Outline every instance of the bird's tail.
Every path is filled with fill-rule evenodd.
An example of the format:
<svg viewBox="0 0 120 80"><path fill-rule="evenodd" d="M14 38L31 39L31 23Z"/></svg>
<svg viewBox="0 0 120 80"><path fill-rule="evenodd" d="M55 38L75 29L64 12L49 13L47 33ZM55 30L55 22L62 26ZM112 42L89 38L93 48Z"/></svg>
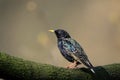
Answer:
<svg viewBox="0 0 120 80"><path fill-rule="evenodd" d="M95 72L93 68L89 69L95 74Z"/></svg>
<svg viewBox="0 0 120 80"><path fill-rule="evenodd" d="M94 67L88 59L86 61L82 60L84 61L81 60L83 63L85 65L92 71L92 73L96 74L95 73Z"/></svg>
<svg viewBox="0 0 120 80"><path fill-rule="evenodd" d="M92 72L92 73L96 74L95 73L94 67L90 62L89 60L86 65L86 66L90 67L89 68Z"/></svg>

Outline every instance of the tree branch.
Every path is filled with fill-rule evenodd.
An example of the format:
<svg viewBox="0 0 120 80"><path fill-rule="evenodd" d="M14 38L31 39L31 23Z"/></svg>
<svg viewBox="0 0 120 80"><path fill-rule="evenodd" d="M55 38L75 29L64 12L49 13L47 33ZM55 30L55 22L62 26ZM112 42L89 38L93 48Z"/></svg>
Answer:
<svg viewBox="0 0 120 80"><path fill-rule="evenodd" d="M97 74L93 74L90 70L85 68L75 69L69 69L53 66L54 65L44 64L36 63L31 61L23 60L23 59L11 56L5 53L0 52L0 78L2 78L10 80L120 80L120 64L114 64L102 66L95 67L94 69L96 73Z"/></svg>

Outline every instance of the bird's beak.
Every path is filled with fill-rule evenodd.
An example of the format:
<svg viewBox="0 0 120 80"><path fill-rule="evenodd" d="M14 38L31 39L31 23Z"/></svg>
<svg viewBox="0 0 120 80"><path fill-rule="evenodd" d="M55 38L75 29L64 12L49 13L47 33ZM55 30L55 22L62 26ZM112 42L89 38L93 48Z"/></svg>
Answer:
<svg viewBox="0 0 120 80"><path fill-rule="evenodd" d="M49 30L47 31L54 32L54 30L53 30Z"/></svg>

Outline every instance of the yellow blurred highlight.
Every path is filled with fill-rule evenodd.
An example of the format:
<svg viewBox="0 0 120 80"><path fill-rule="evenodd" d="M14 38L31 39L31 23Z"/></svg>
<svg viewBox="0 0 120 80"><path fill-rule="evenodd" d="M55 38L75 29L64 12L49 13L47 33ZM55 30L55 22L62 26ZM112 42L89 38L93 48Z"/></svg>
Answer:
<svg viewBox="0 0 120 80"><path fill-rule="evenodd" d="M54 32L54 30L53 30L49 30L47 31Z"/></svg>
<svg viewBox="0 0 120 80"><path fill-rule="evenodd" d="M110 18L110 21L115 24L118 24L119 23L120 15L117 13L112 13L109 18Z"/></svg>
<svg viewBox="0 0 120 80"><path fill-rule="evenodd" d="M39 34L37 38L38 43L43 46L45 47L48 46L49 39L48 38L47 34L42 32L42 33Z"/></svg>
<svg viewBox="0 0 120 80"><path fill-rule="evenodd" d="M31 1L29 1L26 6L27 10L29 11L33 11L37 8L37 4L35 2Z"/></svg>

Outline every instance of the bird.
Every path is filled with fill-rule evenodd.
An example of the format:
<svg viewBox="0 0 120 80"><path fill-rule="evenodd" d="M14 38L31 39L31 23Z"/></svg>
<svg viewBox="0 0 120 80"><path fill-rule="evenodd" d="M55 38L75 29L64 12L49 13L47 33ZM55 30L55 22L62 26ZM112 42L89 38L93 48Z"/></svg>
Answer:
<svg viewBox="0 0 120 80"><path fill-rule="evenodd" d="M68 32L62 29L57 29L55 30L49 30L50 32L54 32L57 38L57 44L61 54L62 54L64 58L68 60L68 61L72 63L72 64L67 67L68 68L73 68L78 66L78 65L83 63L86 67L88 67L94 74L95 72L94 68L93 70L94 67L89 60L88 57L85 52L81 46L77 41L72 38L71 37Z"/></svg>

